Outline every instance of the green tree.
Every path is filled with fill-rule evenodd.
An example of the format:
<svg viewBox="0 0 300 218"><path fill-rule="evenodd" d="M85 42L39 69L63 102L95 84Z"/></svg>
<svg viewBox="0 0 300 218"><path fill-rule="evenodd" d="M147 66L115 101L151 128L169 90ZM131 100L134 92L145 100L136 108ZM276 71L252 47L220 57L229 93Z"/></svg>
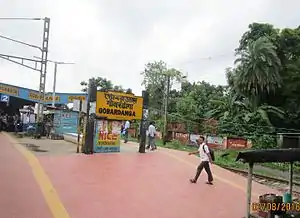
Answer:
<svg viewBox="0 0 300 218"><path fill-rule="evenodd" d="M211 103L211 99L220 100L224 97L225 93L225 88L221 86L215 86L210 84L203 81L204 82L200 82L193 84L189 85L185 84L187 89L182 90L183 93L181 97L177 99L176 109L176 113L177 121L184 123L189 133L193 133L195 130L195 126L198 126L198 130L206 133L209 129L205 123L208 116L207 117L208 112L214 109L215 105Z"/></svg>
<svg viewBox="0 0 300 218"><path fill-rule="evenodd" d="M111 81L106 79L107 78L97 77L92 77L91 80L92 83L96 84L97 88L100 89L109 90L113 89L113 85ZM83 81L79 84L82 86L82 90L83 92L87 92L88 86L88 82L84 81Z"/></svg>
<svg viewBox="0 0 300 218"><path fill-rule="evenodd" d="M270 127L274 127L273 126L269 118L269 114L271 113L280 118L283 119L284 117L285 112L282 110L276 107L268 105L259 105L257 99L244 98L244 100L242 101L237 101L236 104L240 106L240 111L238 112L243 114L243 118L248 124L252 119L252 123L259 121L260 124Z"/></svg>
<svg viewBox="0 0 300 218"><path fill-rule="evenodd" d="M273 25L266 23L253 23L248 25L249 30L244 33L241 38L239 42L239 47L235 50L238 52L245 51L243 50L248 50L248 46L257 40L261 38L266 38L272 43L276 46L278 45L278 41L279 35L280 30L275 28L274 27Z"/></svg>
<svg viewBox="0 0 300 218"><path fill-rule="evenodd" d="M281 87L282 81L280 74L281 62L277 55L276 48L266 37L262 37L248 45L248 50L244 50L239 53L240 57L235 60L235 63L240 63L240 68L237 72L237 78L236 82L239 88L243 93L252 95L256 96L260 96L266 93L275 92L277 88Z"/></svg>
<svg viewBox="0 0 300 218"><path fill-rule="evenodd" d="M170 93L169 91L170 97L170 104L173 108L168 107L169 111L174 111L174 98L178 97L176 90L172 90L172 86L175 81L182 82L183 77L181 72L173 68L168 69L166 63L162 61L155 61L146 64L144 70L141 74L143 78L142 84L148 92L149 94L150 115L150 119L156 120L161 119L164 111L164 103L167 84L168 77L170 80Z"/></svg>
<svg viewBox="0 0 300 218"><path fill-rule="evenodd" d="M225 118L234 116L239 113L237 105L238 106L237 100L238 96L238 95L232 92L228 92L230 93L227 93L219 99L214 98L209 100L209 102L211 105L213 109L210 110L205 113L205 117L208 118L220 119L221 117Z"/></svg>
<svg viewBox="0 0 300 218"><path fill-rule="evenodd" d="M150 115L150 119L157 119L161 117L162 116L163 108L163 103L165 88L166 80L164 74L167 70L167 67L165 62L161 61L156 62L155 60L155 62L151 62L146 64L144 70L141 74L143 78L142 84L148 92L149 94Z"/></svg>
<svg viewBox="0 0 300 218"><path fill-rule="evenodd" d="M298 27L294 29L289 28L281 29L283 30L276 29L270 24L262 24L254 23L249 25L249 30L244 33L240 41L240 45L237 50L238 52L246 50L251 42L253 42L262 37L268 38L276 47L276 51L282 66L279 72L282 80L282 84L281 87L276 89L276 93L272 94L266 95L263 103L282 108L286 113L285 121L277 120L271 116L274 124L279 128L289 128L300 129L300 100L298 97L300 93L300 86L299 82L300 76L300 28ZM237 69L233 69L233 71L237 71Z"/></svg>
<svg viewBox="0 0 300 218"><path fill-rule="evenodd" d="M121 86L117 85L113 85L112 81L105 78L99 77L92 77L91 80L92 83L96 84L98 90L110 90L118 92L125 92L131 94L132 92L132 90L130 89L126 89L126 90ZM88 82L84 81L83 81L79 84L82 86L82 90L83 92L87 92L88 86Z"/></svg>

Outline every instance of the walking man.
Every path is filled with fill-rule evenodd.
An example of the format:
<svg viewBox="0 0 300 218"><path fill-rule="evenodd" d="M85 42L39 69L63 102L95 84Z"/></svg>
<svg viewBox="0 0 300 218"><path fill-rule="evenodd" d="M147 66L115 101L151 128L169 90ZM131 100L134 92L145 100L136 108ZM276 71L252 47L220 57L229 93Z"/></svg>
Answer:
<svg viewBox="0 0 300 218"><path fill-rule="evenodd" d="M156 129L154 125L154 122L152 121L149 126L148 129L148 145L150 146L150 150L153 151L155 149L156 149L155 143Z"/></svg>
<svg viewBox="0 0 300 218"><path fill-rule="evenodd" d="M124 129L124 143L127 143L128 141L128 130L130 127L130 123L128 120L125 122Z"/></svg>
<svg viewBox="0 0 300 218"><path fill-rule="evenodd" d="M210 163L212 163L212 157L210 153L210 150L208 146L205 142L205 138L202 136L201 135L197 141L197 145L198 143L199 147L198 151L192 152L188 154L190 155L195 154L199 154L200 158L200 162L201 161L198 167L197 166L197 171L195 176L194 179L190 179L191 184L192 183L196 183L203 169L204 168L208 176L208 180L206 183L206 184L213 185L213 178L212 173L210 167Z"/></svg>

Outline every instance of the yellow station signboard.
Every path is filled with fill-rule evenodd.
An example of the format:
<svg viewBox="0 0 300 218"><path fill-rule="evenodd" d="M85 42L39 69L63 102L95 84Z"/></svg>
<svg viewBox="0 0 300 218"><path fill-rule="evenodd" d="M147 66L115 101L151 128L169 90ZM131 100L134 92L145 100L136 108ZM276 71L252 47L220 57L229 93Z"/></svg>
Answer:
<svg viewBox="0 0 300 218"><path fill-rule="evenodd" d="M39 93L34 91L30 91L28 95L28 97L29 99L38 101L39 100L43 98L39 95ZM51 95L46 95L45 98L45 100L43 101L48 102L52 102L53 96ZM60 96L55 96L55 100L56 102L60 101Z"/></svg>
<svg viewBox="0 0 300 218"><path fill-rule="evenodd" d="M75 96L71 95L69 96L68 97L68 102L71 103L75 100L80 100L85 101L86 100L86 96L74 95Z"/></svg>
<svg viewBox="0 0 300 218"><path fill-rule="evenodd" d="M0 87L0 91L1 93L15 96L19 96L19 89L15 87L6 85L2 85L1 83Z"/></svg>
<svg viewBox="0 0 300 218"><path fill-rule="evenodd" d="M113 120L139 120L142 118L143 98L132 94L127 94L119 92L104 92L99 91L97 92L96 107L96 115L102 117L106 117L106 119Z"/></svg>

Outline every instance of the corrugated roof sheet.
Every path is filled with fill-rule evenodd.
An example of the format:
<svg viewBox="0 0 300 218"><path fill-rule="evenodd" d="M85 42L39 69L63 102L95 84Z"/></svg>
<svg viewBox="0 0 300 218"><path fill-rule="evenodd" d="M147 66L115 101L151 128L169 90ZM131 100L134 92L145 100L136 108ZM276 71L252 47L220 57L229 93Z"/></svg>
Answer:
<svg viewBox="0 0 300 218"><path fill-rule="evenodd" d="M239 152L238 157L237 155L236 161L240 160L244 162L251 163L255 163L276 162L293 162L300 161L300 148L292 148L288 149L269 149L255 150L245 151Z"/></svg>

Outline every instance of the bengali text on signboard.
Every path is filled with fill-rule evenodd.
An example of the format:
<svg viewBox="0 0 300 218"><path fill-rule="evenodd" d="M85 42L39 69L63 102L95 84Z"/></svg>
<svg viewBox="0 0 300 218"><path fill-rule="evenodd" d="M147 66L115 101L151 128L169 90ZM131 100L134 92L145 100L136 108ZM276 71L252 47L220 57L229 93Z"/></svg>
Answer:
<svg viewBox="0 0 300 218"><path fill-rule="evenodd" d="M74 100L82 100L82 101L86 100L86 96L82 95L71 95L69 96L68 97L68 101L69 103L73 103Z"/></svg>
<svg viewBox="0 0 300 218"><path fill-rule="evenodd" d="M114 120L140 120L142 117L142 112L143 98L141 97L135 96L132 94L128 94L116 92L99 92L101 91L97 92L96 109L96 115L102 117L106 117L107 119Z"/></svg>
<svg viewBox="0 0 300 218"><path fill-rule="evenodd" d="M30 93L29 91L28 98L31 100L35 100L37 101L43 98L38 94L40 93L32 91ZM45 102L52 102L53 97L52 95L49 95L45 96ZM60 101L60 96L55 96L55 100L56 102Z"/></svg>
<svg viewBox="0 0 300 218"><path fill-rule="evenodd" d="M243 149L247 148L247 139L239 138L227 138L227 149Z"/></svg>
<svg viewBox="0 0 300 218"><path fill-rule="evenodd" d="M0 93L11 95L16 96L20 95L19 94L19 89L15 87L11 86L3 85L1 83L0 88Z"/></svg>
<svg viewBox="0 0 300 218"><path fill-rule="evenodd" d="M29 91L28 98L31 100L40 100L41 98L41 97L38 92L35 92L31 91L30 93Z"/></svg>
<svg viewBox="0 0 300 218"><path fill-rule="evenodd" d="M53 96L52 95L50 96L45 96L45 102L52 102L53 100ZM55 101L58 102L60 101L60 96L55 96Z"/></svg>

